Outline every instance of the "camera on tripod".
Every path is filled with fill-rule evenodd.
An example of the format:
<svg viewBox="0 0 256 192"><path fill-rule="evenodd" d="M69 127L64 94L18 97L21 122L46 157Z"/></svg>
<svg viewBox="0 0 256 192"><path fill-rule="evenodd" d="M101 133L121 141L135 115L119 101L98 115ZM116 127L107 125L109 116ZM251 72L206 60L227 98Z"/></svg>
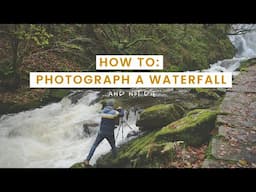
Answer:
<svg viewBox="0 0 256 192"><path fill-rule="evenodd" d="M119 106L119 107L115 110L119 112L119 117L124 117L124 109L123 108Z"/></svg>
<svg viewBox="0 0 256 192"><path fill-rule="evenodd" d="M124 127L125 125L134 132L135 132L133 128L129 125L126 119L128 119L128 117L125 117L129 114L125 113L125 110L120 107L119 107L116 109L119 113L119 117L116 119L118 119L118 123L116 124L116 128L118 128L116 136L116 140L117 139L120 132L121 132L122 136L122 139L124 139Z"/></svg>

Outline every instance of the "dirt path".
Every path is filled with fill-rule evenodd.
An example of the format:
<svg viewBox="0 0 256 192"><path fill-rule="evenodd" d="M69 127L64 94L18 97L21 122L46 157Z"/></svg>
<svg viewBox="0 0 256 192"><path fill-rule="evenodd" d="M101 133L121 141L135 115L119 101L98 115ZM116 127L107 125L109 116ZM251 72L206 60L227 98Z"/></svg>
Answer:
<svg viewBox="0 0 256 192"><path fill-rule="evenodd" d="M252 65L254 66L248 67L248 72L242 72L237 76L233 82L233 88L227 91L227 93L220 107L220 112L222 112L222 115L218 115L217 120L218 135L213 138L210 144L210 148L208 158L204 162L203 167L207 168L246 167L256 167L256 65Z"/></svg>

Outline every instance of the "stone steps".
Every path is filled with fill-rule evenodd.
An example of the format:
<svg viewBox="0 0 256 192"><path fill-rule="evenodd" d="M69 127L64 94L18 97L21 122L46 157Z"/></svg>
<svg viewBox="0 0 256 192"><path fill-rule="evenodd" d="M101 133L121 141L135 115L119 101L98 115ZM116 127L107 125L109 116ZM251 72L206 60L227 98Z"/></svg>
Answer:
<svg viewBox="0 0 256 192"><path fill-rule="evenodd" d="M233 87L227 91L226 95L222 102L220 106L220 115L217 116L216 124L218 131L218 135L213 138L210 144L210 151L208 157L204 162L203 167L207 168L244 167L256 167L256 64L248 68L248 72L243 72L237 76L233 83Z"/></svg>

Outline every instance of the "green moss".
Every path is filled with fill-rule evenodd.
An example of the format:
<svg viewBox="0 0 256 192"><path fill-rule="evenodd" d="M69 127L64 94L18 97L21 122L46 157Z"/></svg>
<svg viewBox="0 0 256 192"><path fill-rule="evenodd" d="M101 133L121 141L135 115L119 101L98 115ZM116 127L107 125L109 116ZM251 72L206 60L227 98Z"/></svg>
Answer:
<svg viewBox="0 0 256 192"><path fill-rule="evenodd" d="M25 104L21 103L0 103L0 114L16 113L22 111L28 110L39 107L41 106L41 102L39 100L35 100L33 101L32 101L28 103L23 103Z"/></svg>
<svg viewBox="0 0 256 192"><path fill-rule="evenodd" d="M210 135L210 131L214 128L215 124L216 116L216 112L214 111L203 109L197 109L188 113L187 116L181 119L170 124L163 128L157 133L156 138L158 140L170 141L181 140L185 141L187 144L192 145L196 145L196 146L200 145L209 139Z"/></svg>
<svg viewBox="0 0 256 192"><path fill-rule="evenodd" d="M155 105L151 107L145 109L140 116L140 118L137 123L141 130L151 130L158 129L168 124L169 123L174 121L182 117L184 113L184 109L180 106L175 104L171 104L163 105L165 104L161 104L159 105Z"/></svg>
<svg viewBox="0 0 256 192"><path fill-rule="evenodd" d="M240 71L244 71L247 72L248 71L248 67L249 67L256 64L256 58L254 58L241 62L240 67L238 68Z"/></svg>
<svg viewBox="0 0 256 192"><path fill-rule="evenodd" d="M243 67L239 69L241 70L239 71L244 72L248 72L248 67Z"/></svg>
<svg viewBox="0 0 256 192"><path fill-rule="evenodd" d="M173 72L178 72L182 71L182 68L179 66L175 65L171 65L167 70L164 71Z"/></svg>
<svg viewBox="0 0 256 192"><path fill-rule="evenodd" d="M125 168L144 167L150 168L154 167L158 167L165 162L169 161L175 157L175 148L176 144L172 142L155 142L155 136L156 132L153 132L140 137L128 143L123 145L118 151L118 156L115 158L113 158L111 152L101 157L97 161L97 167L121 167Z"/></svg>
<svg viewBox="0 0 256 192"><path fill-rule="evenodd" d="M85 165L84 162L81 162L73 164L70 168L93 168L93 166L89 165Z"/></svg>
<svg viewBox="0 0 256 192"><path fill-rule="evenodd" d="M108 166L115 167L133 167L138 165L139 158L140 159L145 159L146 157L147 151L149 148L154 139L155 132L153 132L137 138L125 144L118 150L118 154L117 158L113 158L111 153L108 154L99 158L97 162L97 167L106 167L104 166L110 167Z"/></svg>
<svg viewBox="0 0 256 192"><path fill-rule="evenodd" d="M215 93L216 93L220 96L224 96L226 93L226 89L224 88L216 88L218 89L213 89Z"/></svg>
<svg viewBox="0 0 256 192"><path fill-rule="evenodd" d="M211 139L206 150L205 157L207 158L211 158L212 154L212 139Z"/></svg>
<svg viewBox="0 0 256 192"><path fill-rule="evenodd" d="M220 98L220 95L221 95L223 95L223 91L222 91L215 89L199 88L194 88L196 89L191 89L191 93L195 93L198 97L203 98L212 99L216 100ZM218 93L219 93L221 94L219 95Z"/></svg>
<svg viewBox="0 0 256 192"><path fill-rule="evenodd" d="M67 96L70 92L70 90L68 89L48 89L47 91L35 100L30 100L29 102L25 103L13 103L15 102L1 103L0 101L0 114L15 113L22 111L28 110L40 107L44 105L52 102L56 102L60 101L63 97Z"/></svg>
<svg viewBox="0 0 256 192"><path fill-rule="evenodd" d="M184 145L199 145L209 140L210 131L214 126L215 121L216 117L216 112L211 110L197 109L187 114L187 116L159 130L154 131L143 136L137 138L121 146L118 150L118 154L116 158L112 157L111 152L99 158L97 162L97 167L158 167L163 164L170 161L176 156L175 147L181 141L185 141Z"/></svg>
<svg viewBox="0 0 256 192"><path fill-rule="evenodd" d="M62 99L63 97L67 96L70 92L70 90L68 89L50 89L50 90L47 96L51 99L55 101L55 100L58 101Z"/></svg>
<svg viewBox="0 0 256 192"><path fill-rule="evenodd" d="M175 44L173 46L171 53L171 57L173 64L179 63L184 70L196 70L206 68L208 68L210 63L215 63L218 59L231 58L235 55L235 50L233 46L228 38L225 34L225 25L212 25L206 28L202 25L187 25L187 32L190 35L185 35L184 38ZM177 30L175 36L178 36L182 31Z"/></svg>

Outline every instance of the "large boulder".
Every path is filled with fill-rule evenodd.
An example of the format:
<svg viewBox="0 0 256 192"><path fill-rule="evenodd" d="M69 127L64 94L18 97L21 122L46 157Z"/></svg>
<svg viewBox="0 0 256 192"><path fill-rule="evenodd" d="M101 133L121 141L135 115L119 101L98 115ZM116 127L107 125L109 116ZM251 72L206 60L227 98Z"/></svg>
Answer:
<svg viewBox="0 0 256 192"><path fill-rule="evenodd" d="M171 161L175 157L177 149L180 150L179 148L189 145L200 145L209 140L211 130L215 127L216 112L211 110L205 109L196 109L187 114L187 116L168 125L159 130L156 130L146 134L128 142L120 147L118 151L117 157L113 158L111 153L104 155L99 158L96 163L96 167L120 167L124 168L137 167L142 168L149 167L160 167L165 164Z"/></svg>
<svg viewBox="0 0 256 192"><path fill-rule="evenodd" d="M216 116L218 114L214 111L206 109L197 109L190 112L183 118L168 125L164 127L159 131L157 132L156 136L156 140L159 141L173 141L180 140L185 141L186 144L191 145L197 146L209 140L211 131L215 126Z"/></svg>
<svg viewBox="0 0 256 192"><path fill-rule="evenodd" d="M159 105L155 105L151 107L147 108L140 114L140 118L137 122L137 126L139 126L141 131L147 131L152 130L159 129L168 124L182 117L184 113L184 109L179 105L175 104L161 104Z"/></svg>
<svg viewBox="0 0 256 192"><path fill-rule="evenodd" d="M222 96L225 94L225 90L223 89L215 89L199 88L193 88L195 89L191 89L190 92L195 94L200 98L204 98L208 99L217 100Z"/></svg>
<svg viewBox="0 0 256 192"><path fill-rule="evenodd" d="M110 153L102 156L97 160L96 165L97 168L110 168L108 167L115 168L150 168L159 167L159 165L168 161L174 157L175 153L175 147L181 142L165 142L155 143L155 132L153 132L142 136L131 141L121 146L117 154L118 154L116 158L113 158L112 154Z"/></svg>

